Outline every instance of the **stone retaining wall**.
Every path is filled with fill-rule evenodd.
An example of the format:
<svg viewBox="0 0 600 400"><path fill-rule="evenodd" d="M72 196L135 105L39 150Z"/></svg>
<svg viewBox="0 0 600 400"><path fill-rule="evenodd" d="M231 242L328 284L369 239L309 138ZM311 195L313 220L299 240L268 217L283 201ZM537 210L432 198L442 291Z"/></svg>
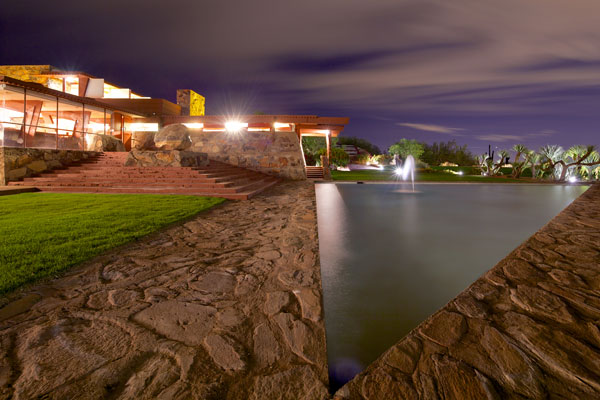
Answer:
<svg viewBox="0 0 600 400"><path fill-rule="evenodd" d="M293 180L305 180L306 176L303 158L298 137L295 132L251 132L243 131L239 133L217 132L199 132L189 131L193 144L191 150L203 153L207 153L209 158L237 166L247 168L267 174Z"/></svg>
<svg viewBox="0 0 600 400"><path fill-rule="evenodd" d="M64 167L74 162L80 161L99 154L99 152L92 152L76 150L61 150L41 149L0 147L0 184L4 185L10 181L16 181L58 168Z"/></svg>
<svg viewBox="0 0 600 400"><path fill-rule="evenodd" d="M558 398L581 399L600 399L600 185L594 185L545 226L444 307L417 327L336 393L335 399L537 399Z"/></svg>

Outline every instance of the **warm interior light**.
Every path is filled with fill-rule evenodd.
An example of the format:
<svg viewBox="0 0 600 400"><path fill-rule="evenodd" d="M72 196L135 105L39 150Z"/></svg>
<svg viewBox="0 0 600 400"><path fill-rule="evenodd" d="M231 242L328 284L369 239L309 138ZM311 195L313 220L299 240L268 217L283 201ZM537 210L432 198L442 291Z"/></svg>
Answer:
<svg viewBox="0 0 600 400"><path fill-rule="evenodd" d="M135 123L131 123L128 128L132 131L137 132L157 132L158 130L158 123L144 123L139 122Z"/></svg>
<svg viewBox="0 0 600 400"><path fill-rule="evenodd" d="M239 121L227 121L225 124L225 129L229 132L238 132L242 130L243 129L248 127L248 123L244 123Z"/></svg>
<svg viewBox="0 0 600 400"><path fill-rule="evenodd" d="M127 99L131 97L131 93L130 89L122 88L111 88L107 91L105 87L104 94L104 98L110 98L121 99L125 98Z"/></svg>
<svg viewBox="0 0 600 400"><path fill-rule="evenodd" d="M275 129L275 130L286 129L290 129L290 125L289 123L285 123L275 122L273 125Z"/></svg>
<svg viewBox="0 0 600 400"><path fill-rule="evenodd" d="M270 128L266 127L249 127L248 130L250 132L269 132L270 130Z"/></svg>
<svg viewBox="0 0 600 400"><path fill-rule="evenodd" d="M0 121L5 122L10 122L10 118L23 118L23 112L20 112L15 110L3 108L0 108Z"/></svg>
<svg viewBox="0 0 600 400"><path fill-rule="evenodd" d="M74 120L59 118L58 121L58 126L59 130L73 131L75 126L75 120Z"/></svg>
<svg viewBox="0 0 600 400"><path fill-rule="evenodd" d="M204 127L204 123L183 123L183 125L190 129L203 129Z"/></svg>

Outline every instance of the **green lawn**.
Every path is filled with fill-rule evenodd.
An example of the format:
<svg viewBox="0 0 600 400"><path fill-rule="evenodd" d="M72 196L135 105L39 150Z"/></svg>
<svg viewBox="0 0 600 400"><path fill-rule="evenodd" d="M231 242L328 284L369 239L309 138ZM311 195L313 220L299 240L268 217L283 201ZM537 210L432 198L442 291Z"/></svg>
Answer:
<svg viewBox="0 0 600 400"><path fill-rule="evenodd" d="M223 202L225 199L208 197L162 195L25 193L0 197L0 293L5 293L25 284L45 277L54 276L58 273L104 252L109 249L139 238L178 220L184 219Z"/></svg>
<svg viewBox="0 0 600 400"><path fill-rule="evenodd" d="M487 177L479 175L456 175L451 173L434 170L430 172L421 172L417 171L415 174L415 181L426 182L470 182L493 183L527 182L527 180L521 180L504 177ZM386 169L384 170L367 170L345 171L332 171L332 179L338 181L394 181L398 180L392 169Z"/></svg>

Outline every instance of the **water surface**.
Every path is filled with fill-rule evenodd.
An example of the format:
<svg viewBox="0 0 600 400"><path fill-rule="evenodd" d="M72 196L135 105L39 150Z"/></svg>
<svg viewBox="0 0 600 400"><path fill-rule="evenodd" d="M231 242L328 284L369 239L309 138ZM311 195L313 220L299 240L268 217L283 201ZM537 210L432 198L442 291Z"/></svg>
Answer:
<svg viewBox="0 0 600 400"><path fill-rule="evenodd" d="M497 185L417 185L417 193L407 192L408 187L390 184L317 184L316 189L324 306L331 385L335 388L366 366L431 314L443 306L545 224L588 188L583 186L507 184Z"/></svg>

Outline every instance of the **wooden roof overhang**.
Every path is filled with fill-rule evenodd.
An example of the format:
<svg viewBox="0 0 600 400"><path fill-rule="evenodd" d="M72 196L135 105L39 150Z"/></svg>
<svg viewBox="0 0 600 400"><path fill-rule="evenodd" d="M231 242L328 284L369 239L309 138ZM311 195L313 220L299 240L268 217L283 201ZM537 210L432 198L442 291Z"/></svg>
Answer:
<svg viewBox="0 0 600 400"><path fill-rule="evenodd" d="M18 87L35 92L53 96L74 102L81 103L118 112L120 113L127 114L134 116L140 116L139 113L125 108L115 107L103 102L98 101L90 98L78 96L48 88L40 84L18 80L7 76L0 75L0 85L4 85Z"/></svg>
<svg viewBox="0 0 600 400"><path fill-rule="evenodd" d="M302 135L311 136L326 136L328 131L330 136L337 137L339 134L349 122L349 118L345 117L322 117L314 115L244 115L238 116L210 115L204 116L163 116L162 121L164 125L180 123L201 123L210 128L223 127L227 121L233 120L248 124L249 127L259 128L262 127L269 128L277 123L286 124L293 124L296 132Z"/></svg>

